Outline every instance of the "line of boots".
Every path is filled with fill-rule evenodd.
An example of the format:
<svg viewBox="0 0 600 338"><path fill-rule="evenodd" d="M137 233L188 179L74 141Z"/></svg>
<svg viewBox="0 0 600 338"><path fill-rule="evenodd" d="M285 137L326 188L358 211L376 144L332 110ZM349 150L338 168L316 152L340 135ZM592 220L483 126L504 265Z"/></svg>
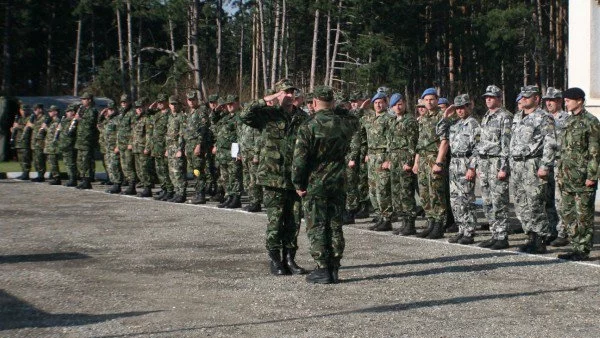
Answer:
<svg viewBox="0 0 600 338"><path fill-rule="evenodd" d="M225 208L229 209L240 208L241 206L241 200L240 195L236 194L234 195L228 195L226 199L222 203L218 204L217 208Z"/></svg>
<svg viewBox="0 0 600 338"><path fill-rule="evenodd" d="M544 237L539 235L535 232L529 232L527 242L518 248L520 252L530 253L543 254L547 252L547 250Z"/></svg>

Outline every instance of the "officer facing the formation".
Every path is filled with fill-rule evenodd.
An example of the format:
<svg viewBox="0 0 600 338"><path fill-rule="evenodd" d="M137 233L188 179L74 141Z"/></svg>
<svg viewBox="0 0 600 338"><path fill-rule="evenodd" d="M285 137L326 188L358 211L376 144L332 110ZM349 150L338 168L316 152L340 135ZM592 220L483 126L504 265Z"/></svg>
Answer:
<svg viewBox="0 0 600 338"><path fill-rule="evenodd" d="M93 159L93 150L95 146L96 139L98 114L97 110L93 107L93 96L89 93L84 93L81 97L81 101L82 105L75 115L74 120L77 124L76 133L75 149L77 150L77 166L82 182L76 187L79 189L92 189L90 181L91 169L90 165Z"/></svg>
<svg viewBox="0 0 600 338"><path fill-rule="evenodd" d="M394 93L390 100L390 106L395 115L391 118L387 133L387 160L384 165L390 172L391 198L393 205L394 214L398 216L401 223L400 227L392 232L395 234L401 234L405 236L415 234L416 203L415 198L414 174L412 170L416 153L416 149L418 138L418 124L416 118L411 114L406 112L406 102L403 96L398 93Z"/></svg>
<svg viewBox="0 0 600 338"><path fill-rule="evenodd" d="M548 234L548 220L545 208L547 183L549 168L554 165L555 149L555 131L553 117L539 108L540 100L540 93L537 86L524 86L521 91L523 110L515 114L512 126L512 136L510 146L511 157L510 162L511 173L510 188L514 202L517 216L523 227L524 232L528 235L528 241L518 249L523 252L534 253L546 253L545 239Z"/></svg>
<svg viewBox="0 0 600 338"><path fill-rule="evenodd" d="M181 110L182 109L175 95L169 98L170 116L168 120L165 141L166 150L165 155L168 159L169 175L175 193L172 199L165 200L169 202L180 203L186 202L186 191L187 187L186 172L185 143L184 137L185 129L185 116Z"/></svg>
<svg viewBox="0 0 600 338"><path fill-rule="evenodd" d="M54 105L51 105L48 111L49 119L41 127L46 130L43 152L47 157L48 162L50 165L50 179L51 177L50 185L61 185L59 166L58 157L59 153L59 149L58 145L59 143L57 130L60 124L59 111L58 107Z"/></svg>
<svg viewBox="0 0 600 338"><path fill-rule="evenodd" d="M239 133L239 139L243 169L243 182L249 198L249 204L242 209L249 212L257 212L261 211L261 206L263 199L262 186L257 184L257 173L259 161L258 155L260 150L260 130L251 127L240 122L238 127Z"/></svg>
<svg viewBox="0 0 600 338"><path fill-rule="evenodd" d="M561 196L560 191L556 183L556 177L558 173L555 167L549 167L547 197L546 205L549 223L549 230L550 236L547 238L546 243L556 247L565 246L569 244L567 237L567 231L562 222L562 218L560 214L560 210ZM560 145L560 141L564 132L567 119L570 115L562 109L563 103L562 92L552 87L548 87L546 94L542 98L546 107L546 111L552 115L554 119L557 144L556 145L556 161L560 158L561 154Z"/></svg>
<svg viewBox="0 0 600 338"><path fill-rule="evenodd" d="M334 98L333 91L330 87L323 86L315 88L314 97L315 115L299 128L293 156L292 179L298 196L302 197L303 208L306 221L307 233L310 244L310 253L318 267L307 276L307 281L313 283L334 283L338 281L338 273L345 246L342 228L342 218L345 204L344 193L344 180L346 164L345 155L348 150L349 141L354 130L358 125L358 121L346 111L334 112L333 108ZM350 118L354 120L353 124L349 123Z"/></svg>
<svg viewBox="0 0 600 338"><path fill-rule="evenodd" d="M196 193L195 198L190 202L193 204L206 204L206 199L205 195L207 186L206 159L206 153L209 151L208 146L208 130L210 126L210 122L206 108L200 104L196 91L191 91L187 93L187 103L190 110L187 116L185 135L186 156L195 178L195 189Z"/></svg>
<svg viewBox="0 0 600 338"><path fill-rule="evenodd" d="M479 246L497 250L508 248L508 216L509 194L509 155L513 115L502 106L502 91L496 85L489 85L484 93L485 103L488 110L482 119L481 126L480 140L476 150L478 160L477 167L482 194L484 213L490 225L492 237L480 243Z"/></svg>
<svg viewBox="0 0 600 338"><path fill-rule="evenodd" d="M292 104L293 95L296 88L287 78L276 83L277 93L264 98L265 103L277 98L279 105L271 107L257 102L250 105L248 109L244 109L240 116L242 122L254 128L261 130L261 141L263 145L259 156L258 183L264 187L264 200L267 210L268 224L266 234L266 247L271 260L270 267L273 275L302 274L307 272L295 263L295 256L297 249L297 237L300 225L299 220L294 214L295 204L300 203L300 199L296 193L291 178L291 171L293 154L298 128L307 120L307 115Z"/></svg>
<svg viewBox="0 0 600 338"><path fill-rule="evenodd" d="M101 134L104 138L101 143L105 147L104 151L105 163L109 180L109 181L113 183L111 188L105 191L108 193L115 194L121 193L121 186L123 182L123 176L118 148L118 128L120 116L113 101L110 101L102 114L104 117L104 130Z"/></svg>
<svg viewBox="0 0 600 338"><path fill-rule="evenodd" d="M153 122L152 134L148 136L150 139L150 155L154 160L155 171L158 177L161 189L160 193L153 199L164 201L171 199L175 196L174 188L169 175L168 160L165 155L166 147L166 133L170 116L171 115L168 106L166 94L159 94L156 101L150 105L149 109L152 113L153 118Z"/></svg>
<svg viewBox="0 0 600 338"><path fill-rule="evenodd" d="M45 180L44 176L46 171L46 156L43 151L45 142L45 138L47 131L45 125L46 119L43 105L38 103L34 105L34 110L35 120L28 123L32 129L32 148L33 152L32 154L34 167L37 173L37 177L30 180L33 182L44 182Z"/></svg>
<svg viewBox="0 0 600 338"><path fill-rule="evenodd" d="M135 111L132 107L128 95L123 94L120 99L120 106L119 111L120 115L117 132L117 141L118 147L115 147L115 151L119 153L121 167L124 175L124 180L123 184L128 186L127 190L123 192L123 194L130 195L136 195L136 186L137 174L135 168L135 162L132 150L129 146L131 143L132 129L136 115Z"/></svg>
<svg viewBox="0 0 600 338"><path fill-rule="evenodd" d="M17 178L21 180L29 180L29 172L31 168L31 127L27 126L27 123L30 119L29 106L21 103L19 109L19 114L16 118L11 129L11 138L14 143L14 147L17 151L17 156L21 166L22 174Z"/></svg>
<svg viewBox="0 0 600 338"><path fill-rule="evenodd" d="M480 124L471 116L470 99L468 94L463 94L455 97L454 104L446 109L442 119L438 125L438 133L449 140L450 149L452 153L449 168L450 203L459 228L457 234L449 239L449 243L470 244L474 243L475 230L477 223L474 211L475 193L475 177L477 162L477 156L475 152L480 136ZM454 114L458 115L458 119L451 119Z"/></svg>
<svg viewBox="0 0 600 338"><path fill-rule="evenodd" d="M127 147L131 149L135 160L135 169L143 188L142 192L136 195L140 197L152 197L151 184L149 150L151 146L150 141L150 136L152 132L152 125L145 109L144 103L140 100L134 102L136 117L132 131L132 143Z"/></svg>
<svg viewBox="0 0 600 338"><path fill-rule="evenodd" d="M75 105L69 105L65 112L65 117L60 124L59 138L59 146L66 169L68 177L68 181L64 185L68 187L76 187L78 174L77 171L77 156L75 147L76 131L76 127L73 123L73 119L75 115L75 111L79 108Z"/></svg>
<svg viewBox="0 0 600 338"><path fill-rule="evenodd" d="M571 114L566 121L564 131L561 135L561 154L557 166L558 173L557 180L562 196L561 203L563 222L567 226L573 251L557 256L560 258L570 260L586 260L593 245L593 228L595 197L599 172L600 150L600 123L597 118L590 113L584 108L585 94L581 89L576 87L565 90L563 94L566 108Z"/></svg>

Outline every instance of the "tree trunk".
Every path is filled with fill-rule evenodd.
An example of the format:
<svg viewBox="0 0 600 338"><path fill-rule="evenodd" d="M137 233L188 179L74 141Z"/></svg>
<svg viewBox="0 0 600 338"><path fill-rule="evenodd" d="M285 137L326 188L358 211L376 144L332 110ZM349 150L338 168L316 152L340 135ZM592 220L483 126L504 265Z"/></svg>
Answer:
<svg viewBox="0 0 600 338"><path fill-rule="evenodd" d="M51 17L49 25L48 32L46 56L46 87L45 89L46 95L50 95L52 91L53 83L53 65L52 61L53 53L53 28L55 20L56 15L55 6L51 4Z"/></svg>
<svg viewBox="0 0 600 338"><path fill-rule="evenodd" d="M76 42L75 64L74 75L73 92L73 96L77 97L78 95L78 87L79 65L80 52L81 38L82 22L81 17L78 21L77 35Z"/></svg>
<svg viewBox="0 0 600 338"><path fill-rule="evenodd" d="M92 71L91 73L92 81L96 80L95 79L96 71L97 69L96 64L95 43L95 18L94 11L92 11L90 15L91 17L91 22L90 27L91 25L90 36L90 46L91 67Z"/></svg>
<svg viewBox="0 0 600 338"><path fill-rule="evenodd" d="M279 39L280 15L280 6L278 0L274 0L275 4L274 13L275 11L275 20L274 25L275 25L273 33L273 40L271 64L271 79L270 81L272 87L276 81L275 79L276 75L277 67L277 60Z"/></svg>
<svg viewBox="0 0 600 338"><path fill-rule="evenodd" d="M205 90L202 85L200 62L199 47L198 26L197 26L199 15L199 0L192 0L191 31L191 43L193 47L193 53L194 75L194 89L199 93L199 97L203 100Z"/></svg>
<svg viewBox="0 0 600 338"><path fill-rule="evenodd" d="M241 99L243 94L243 61L244 53L243 55L244 37L244 17L243 4L243 0L239 0L240 20L240 24L241 28L240 32L240 36L239 59L239 73L238 84L239 88L238 93L239 98Z"/></svg>
<svg viewBox="0 0 600 338"><path fill-rule="evenodd" d="M133 73L134 66L133 57L133 44L132 29L131 0L126 0L127 16L127 21L128 53L128 65L129 85L129 89L132 100L135 100L137 95L136 90Z"/></svg>
<svg viewBox="0 0 600 338"><path fill-rule="evenodd" d="M315 9L315 14L313 34L312 48L311 65L310 82L309 91L312 92L314 91L316 71L317 48L318 36L319 20L319 16L320 12L319 9Z"/></svg>
<svg viewBox="0 0 600 338"><path fill-rule="evenodd" d="M117 6L116 11L117 28L118 36L118 41L119 59L119 63L121 79L121 88L124 93L126 91L125 68L124 64L125 62L124 60L123 41L121 23L120 10Z"/></svg>
<svg viewBox="0 0 600 338"><path fill-rule="evenodd" d="M279 46L279 51L278 64L277 68L278 70L277 74L280 79L282 74L283 60L284 50L284 46L287 45L288 41L285 37L288 28L286 19L287 13L287 0L282 0L282 15L281 34Z"/></svg>
<svg viewBox="0 0 600 338"><path fill-rule="evenodd" d="M333 86L333 81L335 69L335 65L337 56L338 49L341 30L341 12L343 1L341 0L338 3L338 11L337 16L336 31L333 49L330 66L330 73L328 77L328 86Z"/></svg>
<svg viewBox="0 0 600 338"><path fill-rule="evenodd" d="M221 62L222 30L222 24L221 26L222 20L221 16L222 8L222 0L217 0L217 17L216 21L217 31L217 42L216 55L217 67L216 82L217 92L220 92L221 84Z"/></svg>
<svg viewBox="0 0 600 338"><path fill-rule="evenodd" d="M12 31L12 10L13 0L6 0L5 11L4 31L3 42L3 69L2 88L2 92L9 96L12 94L12 69L11 65L12 61L11 46L10 40Z"/></svg>
<svg viewBox="0 0 600 338"><path fill-rule="evenodd" d="M330 56L331 44L330 40L331 22L331 14L329 10L327 14L326 33L326 58L325 62L326 66L324 80L324 85L328 85L329 81L330 63Z"/></svg>
<svg viewBox="0 0 600 338"><path fill-rule="evenodd" d="M138 32L137 59L136 70L137 75L136 82L136 91L139 96L142 81L141 77L141 66L142 62L141 58L142 38L142 21L140 17L139 21Z"/></svg>
<svg viewBox="0 0 600 338"><path fill-rule="evenodd" d="M258 83L258 76L257 45L257 29L256 10L254 10L252 14L252 50L251 81L251 96L254 100L258 98L258 89L257 91Z"/></svg>
<svg viewBox="0 0 600 338"><path fill-rule="evenodd" d="M259 16L259 22L260 30L259 28L260 47L260 51L262 62L263 88L264 92L269 88L268 84L267 69L265 42L264 20L263 5L263 0L258 0Z"/></svg>

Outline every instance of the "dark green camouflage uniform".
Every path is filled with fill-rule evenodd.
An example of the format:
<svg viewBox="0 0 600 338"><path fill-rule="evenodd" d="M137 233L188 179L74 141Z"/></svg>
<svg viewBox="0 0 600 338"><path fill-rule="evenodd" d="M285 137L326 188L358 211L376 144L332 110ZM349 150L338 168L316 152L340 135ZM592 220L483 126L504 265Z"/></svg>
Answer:
<svg viewBox="0 0 600 338"><path fill-rule="evenodd" d="M122 172L119 153L115 153L115 149L118 145L118 128L121 116L116 112L111 116L105 117L104 129L102 134L104 138L101 143L104 145L104 154L105 164L109 180L115 184L122 184L123 180L123 174Z"/></svg>
<svg viewBox="0 0 600 338"><path fill-rule="evenodd" d="M18 159L20 163L22 172L27 173L31 170L31 158L32 154L31 149L31 145L32 127L26 127L27 122L30 120L30 116L21 116L15 121L19 126L14 127L12 132L14 136L15 144L15 148L17 152Z"/></svg>
<svg viewBox="0 0 600 338"><path fill-rule="evenodd" d="M117 142L119 150L120 164L124 175L124 179L131 183L137 181L137 175L135 167L135 161L133 155L132 149L128 149L128 145L132 145L132 128L136 116L135 114L135 110L130 107L126 108L120 107L119 112L120 116L117 133Z"/></svg>
<svg viewBox="0 0 600 338"><path fill-rule="evenodd" d="M171 192L175 189L170 179L168 163L168 159L165 155L166 147L166 134L170 116L170 110L166 109L165 111L158 111L154 113L152 124L153 122L152 134L150 137L150 154L154 159L155 170L162 190Z"/></svg>
<svg viewBox="0 0 600 338"><path fill-rule="evenodd" d="M216 159L220 174L219 181L219 185L225 187L226 196L240 196L242 191L242 162L237 158L232 158L232 144L238 142L238 125L239 121L237 112L231 113L223 113L218 121L216 121L217 126L215 144L217 150Z"/></svg>
<svg viewBox="0 0 600 338"><path fill-rule="evenodd" d="M258 156L260 148L260 131L247 125L240 123L239 130L239 141L242 155L243 175L244 190L247 192L250 204L261 204L263 199L262 186L258 185L257 182Z"/></svg>
<svg viewBox="0 0 600 338"><path fill-rule="evenodd" d="M211 124L208 114L208 109L203 105L194 109L190 110L186 118L185 141L187 162L195 176L194 186L196 193L205 191L208 177L206 170L206 154L210 151L209 146L208 130ZM194 150L197 145L200 145L200 153L198 156L194 154Z"/></svg>
<svg viewBox="0 0 600 338"><path fill-rule="evenodd" d="M58 159L59 153L58 140L55 140L56 130L60 124L60 120L57 116L52 119L50 123L46 128L46 133L43 152L47 157L48 162L50 165L50 178L57 180L60 178L59 163Z"/></svg>
<svg viewBox="0 0 600 338"><path fill-rule="evenodd" d="M135 169L141 184L144 188L150 188L152 184L151 179L150 165L151 164L149 155L144 153L145 150L149 150L151 147L150 140L150 136L152 133L152 123L144 110L140 115L136 115L132 131L132 138L133 154L135 162Z"/></svg>
<svg viewBox="0 0 600 338"><path fill-rule="evenodd" d="M77 123L76 134L75 148L77 151L77 166L80 177L85 178L90 177L92 172L91 163L93 163L93 152L97 143L97 129L98 111L93 107L91 106L87 108L79 108L80 119Z"/></svg>
<svg viewBox="0 0 600 338"><path fill-rule="evenodd" d="M46 156L44 153L45 140L47 129L42 127L45 121L45 114L37 115L36 116L32 129L32 148L33 152L32 154L34 167L39 176L43 177L46 171Z"/></svg>
<svg viewBox="0 0 600 338"><path fill-rule="evenodd" d="M70 181L75 182L78 176L77 171L77 158L75 146L76 130L69 130L70 126L72 125L73 119L65 117L61 124L61 129L59 139L59 146L69 179Z"/></svg>
<svg viewBox="0 0 600 338"><path fill-rule="evenodd" d="M185 116L183 112L170 112L170 115L167 126L165 144L167 151L170 180L172 182L175 194L181 196L186 196L187 182L186 177L186 165L184 133L185 129ZM182 152L180 157L176 156L178 151Z"/></svg>
<svg viewBox="0 0 600 338"><path fill-rule="evenodd" d="M367 173L367 166L364 160L366 153L364 149L362 128L357 128L353 133L351 137L350 147L346 157L347 162L351 161L355 161L355 167L346 167L346 175L347 179L346 184L346 209L350 211L357 211L360 203L368 199L368 180L365 180L366 184L361 184L366 175L360 175L363 173ZM364 111L360 109L356 109L349 112L356 118L359 119L363 116Z"/></svg>

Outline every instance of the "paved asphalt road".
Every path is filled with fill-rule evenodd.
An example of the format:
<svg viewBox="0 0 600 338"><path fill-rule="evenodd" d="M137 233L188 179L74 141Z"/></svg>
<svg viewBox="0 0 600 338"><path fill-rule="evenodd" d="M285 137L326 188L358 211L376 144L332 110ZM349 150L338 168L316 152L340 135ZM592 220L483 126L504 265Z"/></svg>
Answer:
<svg viewBox="0 0 600 338"><path fill-rule="evenodd" d="M205 206L182 205L104 194L100 185L89 191L0 179L0 337L391 337L600 337L600 258L597 250L589 263L571 263L555 259L558 248L543 256L515 254L515 246L522 242L523 235L512 236L510 250L495 252L477 247L448 244L445 240L423 240L367 231L365 222L345 227L346 253L340 273L343 283L332 285L310 285L300 276L273 277L268 274L264 244L265 215L216 209L212 203ZM300 234L298 262L305 267L312 267L303 226ZM476 241L487 237L483 231Z"/></svg>

